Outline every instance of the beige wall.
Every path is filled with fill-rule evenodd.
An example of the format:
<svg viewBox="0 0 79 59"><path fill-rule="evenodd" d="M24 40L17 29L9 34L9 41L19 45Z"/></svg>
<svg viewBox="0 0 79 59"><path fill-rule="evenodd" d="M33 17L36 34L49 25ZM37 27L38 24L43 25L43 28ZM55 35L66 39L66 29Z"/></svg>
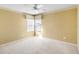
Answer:
<svg viewBox="0 0 79 59"><path fill-rule="evenodd" d="M73 43L76 43L76 9L70 9L72 10L61 11L63 12L52 13L44 15L43 21L42 25L43 23L43 30L44 36L51 38L60 40ZM14 12L12 11L1 9L0 10L0 44L11 41L25 37L32 36L33 36L33 35L32 31L31 33L27 32L27 26L25 20L26 22L26 20L23 15L24 14ZM63 38L66 37L66 39Z"/></svg>
<svg viewBox="0 0 79 59"><path fill-rule="evenodd" d="M23 37L27 36L26 28L28 28L26 26L25 19L23 15L24 14L14 12L12 11L1 9L0 10L0 44L11 41L22 38Z"/></svg>
<svg viewBox="0 0 79 59"><path fill-rule="evenodd" d="M77 12L78 12L77 15L78 16L77 19L77 39L78 51L79 49L79 7L78 5Z"/></svg>
<svg viewBox="0 0 79 59"><path fill-rule="evenodd" d="M76 45L77 41L77 9L75 8L73 9L72 9L61 11L56 13L52 13L46 14L43 16L43 24L42 22L43 26L43 36L54 39L61 40L66 42L75 43Z"/></svg>

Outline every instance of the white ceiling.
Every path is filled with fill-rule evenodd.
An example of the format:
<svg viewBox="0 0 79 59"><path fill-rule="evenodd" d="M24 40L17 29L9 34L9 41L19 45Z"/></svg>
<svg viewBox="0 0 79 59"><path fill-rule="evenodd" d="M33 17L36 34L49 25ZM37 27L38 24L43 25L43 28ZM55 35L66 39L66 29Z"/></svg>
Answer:
<svg viewBox="0 0 79 59"><path fill-rule="evenodd" d="M77 5L73 4L43 4L43 7L37 11L33 10L33 5L31 4L0 4L0 8L5 8L10 9L16 11L23 12L31 14L36 14L48 12L52 11L53 12L59 10L65 9L66 8L75 7Z"/></svg>

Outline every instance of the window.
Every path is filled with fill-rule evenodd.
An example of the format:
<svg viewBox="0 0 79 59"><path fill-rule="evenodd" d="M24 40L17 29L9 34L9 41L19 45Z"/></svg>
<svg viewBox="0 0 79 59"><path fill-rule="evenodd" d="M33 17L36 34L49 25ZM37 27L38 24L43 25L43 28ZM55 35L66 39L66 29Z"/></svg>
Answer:
<svg viewBox="0 0 79 59"><path fill-rule="evenodd" d="M27 16L27 32L34 32L34 35L40 35L41 31L41 15L39 15L35 16L35 18L34 20L34 16L28 15Z"/></svg>
<svg viewBox="0 0 79 59"><path fill-rule="evenodd" d="M29 15L27 15L27 32L35 31L34 30L34 21L33 16Z"/></svg>
<svg viewBox="0 0 79 59"><path fill-rule="evenodd" d="M41 16L39 15L40 16L36 16L35 19L35 28L36 26L35 30L36 28L36 32L40 32L41 30Z"/></svg>

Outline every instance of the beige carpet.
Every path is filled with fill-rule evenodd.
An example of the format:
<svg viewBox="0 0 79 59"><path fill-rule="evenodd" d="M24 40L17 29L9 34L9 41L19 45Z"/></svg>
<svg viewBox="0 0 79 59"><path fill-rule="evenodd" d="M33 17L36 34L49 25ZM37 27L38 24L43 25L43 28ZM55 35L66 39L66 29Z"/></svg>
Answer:
<svg viewBox="0 0 79 59"><path fill-rule="evenodd" d="M12 42L6 44L0 45L0 53L7 53L5 54L9 53L12 54L10 53L15 54L51 54L49 53L54 54L67 53L73 53L73 54L78 52L77 49L76 45L69 43L67 43L65 42L52 39L45 38L31 37L30 38L26 38L22 39Z"/></svg>

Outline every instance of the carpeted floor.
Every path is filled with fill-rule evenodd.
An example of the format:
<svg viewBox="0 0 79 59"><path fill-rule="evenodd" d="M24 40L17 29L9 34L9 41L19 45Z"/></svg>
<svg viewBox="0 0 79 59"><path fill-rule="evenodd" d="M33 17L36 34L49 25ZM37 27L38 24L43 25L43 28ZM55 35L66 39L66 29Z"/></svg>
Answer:
<svg viewBox="0 0 79 59"><path fill-rule="evenodd" d="M32 37L28 37L30 38L26 38L14 41L14 42L7 43L2 45L0 45L0 53L3 54L3 53L6 54L66 54L64 53L68 54L66 53L71 54L74 53L72 54L78 53L76 45L69 43L67 43L65 42L52 39L44 38Z"/></svg>

